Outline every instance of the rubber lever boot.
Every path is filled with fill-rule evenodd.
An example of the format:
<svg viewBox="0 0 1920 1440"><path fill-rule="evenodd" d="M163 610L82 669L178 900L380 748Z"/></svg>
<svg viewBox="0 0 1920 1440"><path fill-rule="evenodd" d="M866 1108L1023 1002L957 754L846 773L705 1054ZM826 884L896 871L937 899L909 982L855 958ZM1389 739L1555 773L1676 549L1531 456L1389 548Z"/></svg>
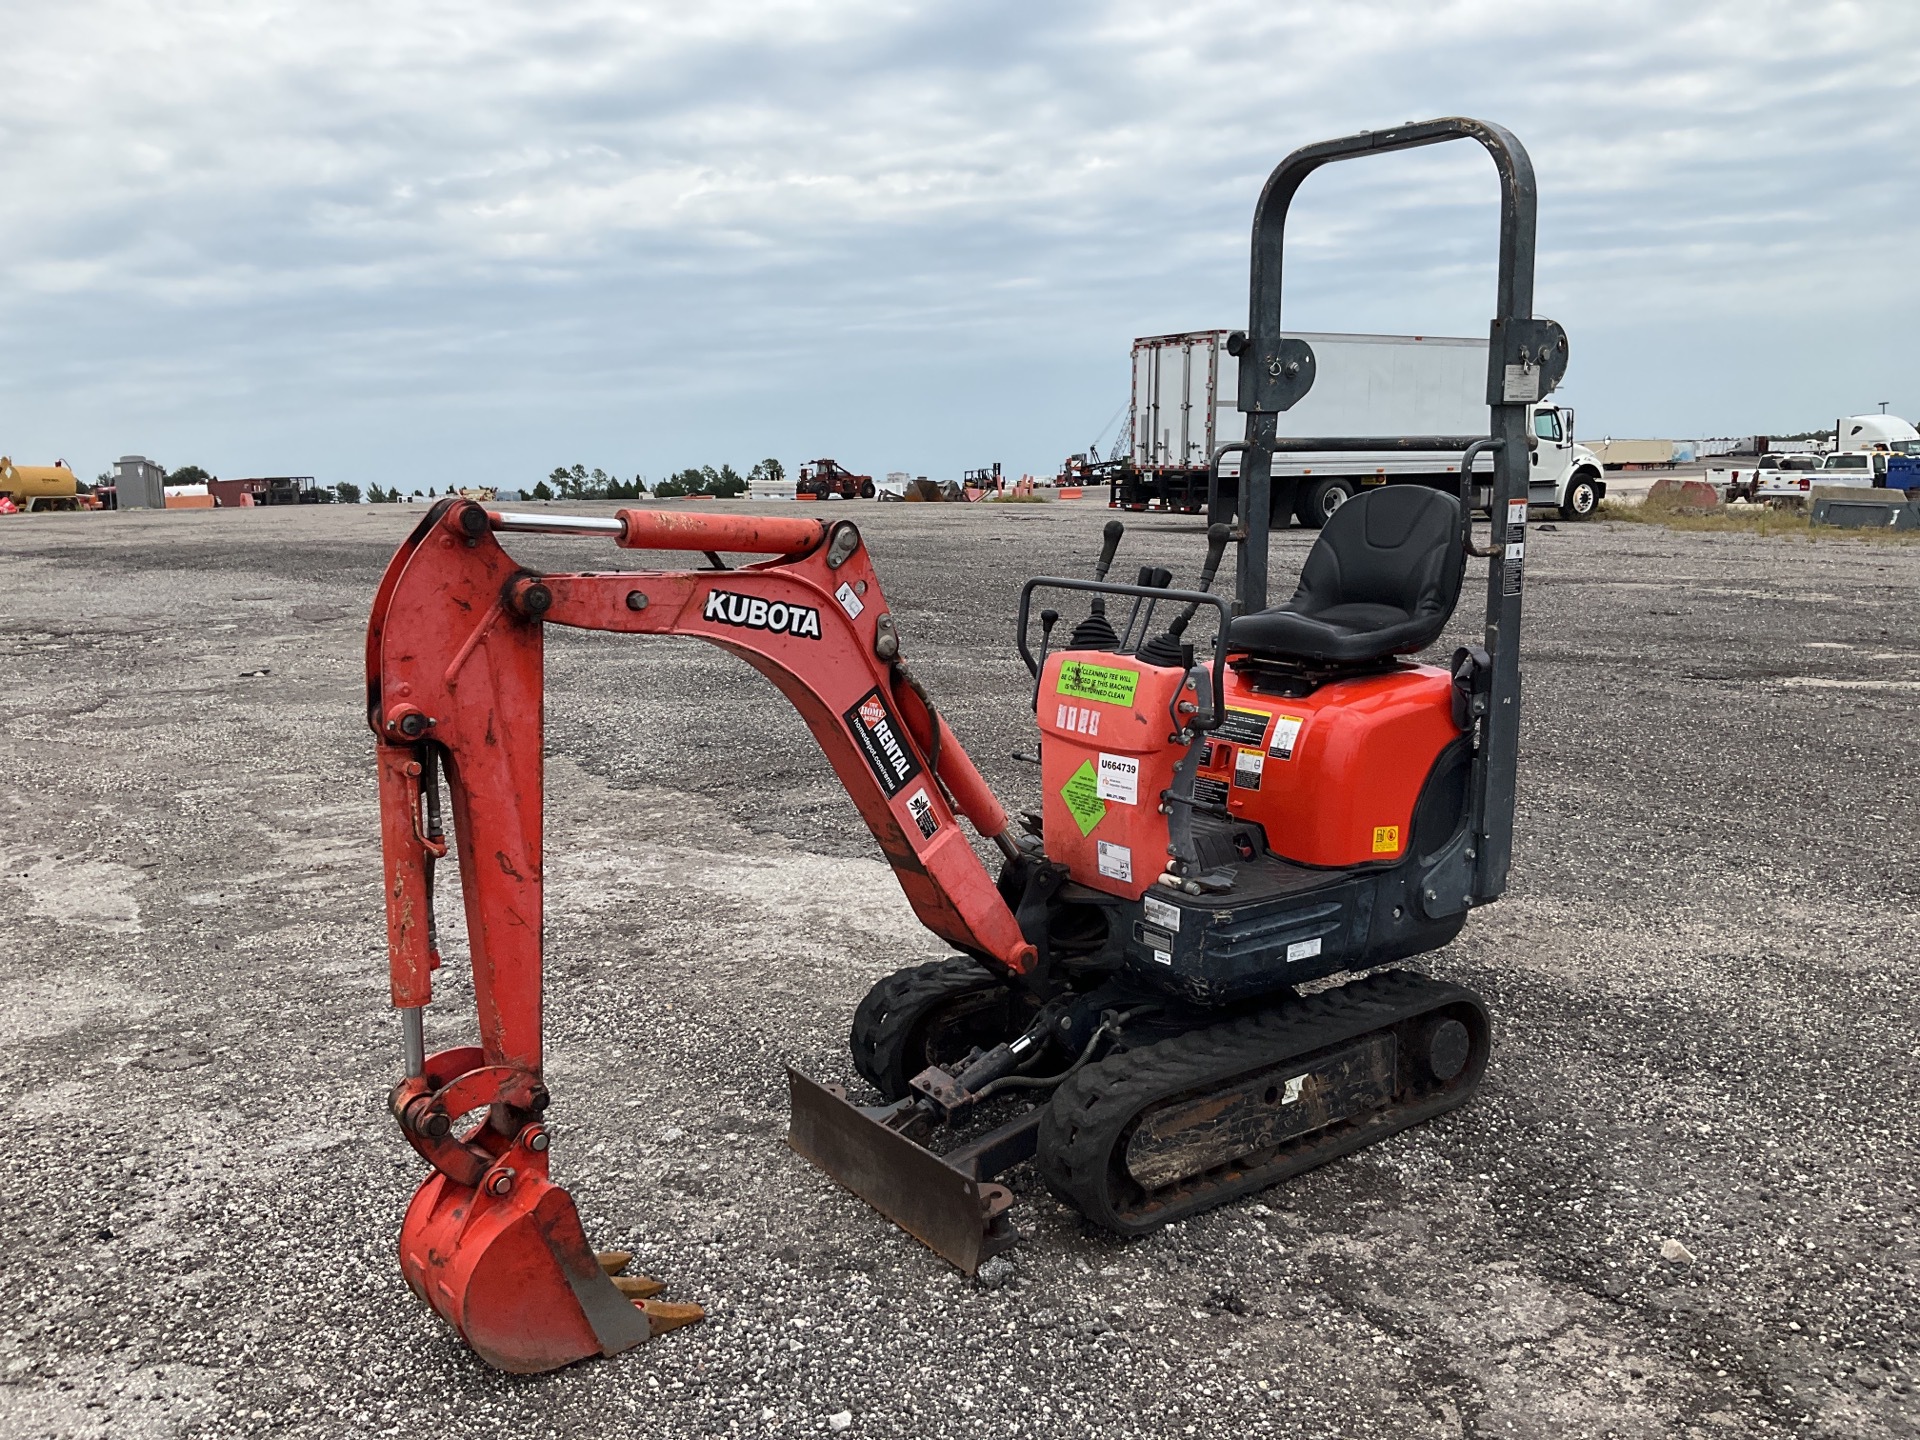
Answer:
<svg viewBox="0 0 1920 1440"><path fill-rule="evenodd" d="M1180 666L1185 652L1183 637L1197 610L1199 602L1190 602L1171 623L1168 629L1141 648L1138 656L1147 663L1162 666ZM1230 526L1217 522L1208 529L1208 549L1197 589L1203 593L1210 592L1231 534Z"/></svg>
<svg viewBox="0 0 1920 1440"><path fill-rule="evenodd" d="M1097 595L1092 602L1090 614L1076 626L1070 638L1069 647L1076 650L1114 650L1118 644L1118 638L1106 615L1106 597ZM1104 581L1110 569L1125 527L1117 519L1106 522L1103 545L1095 570L1095 581Z"/></svg>

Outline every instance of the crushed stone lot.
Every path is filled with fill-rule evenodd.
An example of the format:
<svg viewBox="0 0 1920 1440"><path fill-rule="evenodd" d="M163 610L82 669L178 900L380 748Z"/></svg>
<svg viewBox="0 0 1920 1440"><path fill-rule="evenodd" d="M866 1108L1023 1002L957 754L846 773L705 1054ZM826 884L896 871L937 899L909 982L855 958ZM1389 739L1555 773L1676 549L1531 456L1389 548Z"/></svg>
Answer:
<svg viewBox="0 0 1920 1440"><path fill-rule="evenodd" d="M1530 538L1520 790L1512 889L1425 966L1488 998L1496 1049L1473 1104L1271 1192L1128 1244L1088 1228L1023 1168L1013 1178L1024 1241L989 1285L966 1280L786 1149L784 1063L853 1085L845 1032L858 997L885 971L937 955L798 717L747 665L695 642L549 632L548 1054L555 1164L597 1246L621 1248L712 1317L623 1357L528 1380L488 1372L405 1290L392 1247L423 1168L384 1110L402 1055L387 997L376 792L363 706L363 625L376 581L418 506L31 516L0 522L8 585L0 605L0 1093L14 1157L0 1235L0 1436L1186 1436L1906 1436L1920 1434L1917 1195L1914 714L1920 703L1920 548L1837 538L1793 542L1612 523L1536 525ZM1108 510L1093 503L831 506L862 524L914 666L1004 799L1036 804L1028 676L1011 645L1019 584L1032 573L1089 573ZM1151 559L1190 581L1204 545L1194 518L1134 516L1116 575ZM448 884L430 1048L467 1041L472 995ZM613 568L600 541L507 539L537 569ZM1476 561L1442 656L1477 626L1484 566ZM1284 596L1310 536L1276 536L1274 589Z"/></svg>

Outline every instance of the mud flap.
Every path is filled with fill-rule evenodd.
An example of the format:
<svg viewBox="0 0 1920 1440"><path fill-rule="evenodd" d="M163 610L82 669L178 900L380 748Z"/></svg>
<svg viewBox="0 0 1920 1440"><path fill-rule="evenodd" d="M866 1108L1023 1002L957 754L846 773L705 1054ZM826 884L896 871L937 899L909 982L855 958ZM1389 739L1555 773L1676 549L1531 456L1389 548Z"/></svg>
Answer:
<svg viewBox="0 0 1920 1440"><path fill-rule="evenodd" d="M818 1084L789 1067L791 1113L789 1146L943 1258L971 1276L986 1259L1017 1243L1020 1235L1005 1214L1013 1198L1005 1186L977 1181L903 1134L886 1127L847 1100L843 1088Z"/></svg>

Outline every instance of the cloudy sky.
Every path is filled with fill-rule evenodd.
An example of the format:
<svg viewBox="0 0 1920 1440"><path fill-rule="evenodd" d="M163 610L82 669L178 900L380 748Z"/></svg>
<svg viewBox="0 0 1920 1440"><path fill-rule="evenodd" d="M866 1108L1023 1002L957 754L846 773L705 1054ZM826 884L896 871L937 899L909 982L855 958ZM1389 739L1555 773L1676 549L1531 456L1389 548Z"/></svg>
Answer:
<svg viewBox="0 0 1920 1440"><path fill-rule="evenodd" d="M0 449L27 463L67 457L88 477L129 451L226 474L312 473L327 481L524 484L571 461L654 477L686 464L834 456L858 470L945 474L992 461L1037 472L1116 428L1133 335L1245 323L1247 222L1263 176L1295 144L1440 113L1478 114L1510 126L1531 149L1542 189L1538 309L1569 329L1574 357L1564 392L1585 435L1691 436L1805 428L1860 409L1920 413L1920 5L1900 2L1499 4L1484 0L1143 0L937 3L596 0L251 3L247 0L12 0L0 12L7 78L0 130ZM1296 202L1289 327L1484 335L1491 310L1495 185L1483 152L1461 144L1321 171Z"/></svg>

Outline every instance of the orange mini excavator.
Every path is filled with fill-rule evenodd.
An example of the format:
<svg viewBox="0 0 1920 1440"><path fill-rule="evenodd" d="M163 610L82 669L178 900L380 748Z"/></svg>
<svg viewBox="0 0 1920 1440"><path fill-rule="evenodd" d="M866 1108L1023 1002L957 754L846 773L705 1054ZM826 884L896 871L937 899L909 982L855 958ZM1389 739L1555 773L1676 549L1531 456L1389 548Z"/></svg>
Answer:
<svg viewBox="0 0 1920 1440"><path fill-rule="evenodd" d="M1249 330L1232 338L1247 434L1237 481L1214 487L1207 553L1194 589L1151 567L1133 585L1107 581L1122 527L1110 522L1094 579L1034 578L1022 591L1017 644L1033 675L1042 804L1015 826L906 662L905 644L857 526L845 520L624 510L609 519L517 514L454 498L432 508L387 568L368 633L368 718L377 739L393 1001L402 1014L407 1066L390 1109L431 1169L401 1227L405 1279L494 1366L527 1373L619 1351L700 1315L590 1248L571 1196L551 1181L542 1024L542 642L548 627L701 637L771 679L808 724L923 923L955 954L881 979L852 1019L852 1062L876 1104L790 1071L792 1147L953 1263L969 1271L1016 1238L1002 1175L1022 1163L1095 1222L1128 1236L1246 1195L1464 1103L1487 1064L1489 1017L1471 992L1391 965L1450 942L1472 908L1500 897L1509 871L1519 715L1519 636L1529 460L1528 407L1555 388L1568 355L1560 327L1532 315L1535 182L1523 147L1496 125L1448 118L1306 147L1276 168L1255 211ZM1314 383L1313 351L1280 327L1284 217L1299 183L1324 163L1464 138L1487 148L1503 186L1486 435L1280 438L1276 422ZM1268 517L1291 513L1290 483L1270 478L1276 449L1462 449L1461 494L1406 484L1367 491L1330 517L1285 604L1267 601ZM421 1022L435 970L434 863L448 853L442 791L448 791L470 943L479 1043L427 1055ZM521 566L499 543L514 532L599 536L629 550L705 554L708 568L541 574ZM1484 642L1459 648L1444 669L1405 659L1436 642L1456 607L1469 553L1489 557ZM1038 654L1028 624L1039 591L1089 595L1089 611L1054 650L1055 611L1042 609ZM1491 547L1473 545L1474 458L1492 454ZM1209 593L1228 546L1237 543L1235 603ZM769 557L728 569L722 555Z"/></svg>

